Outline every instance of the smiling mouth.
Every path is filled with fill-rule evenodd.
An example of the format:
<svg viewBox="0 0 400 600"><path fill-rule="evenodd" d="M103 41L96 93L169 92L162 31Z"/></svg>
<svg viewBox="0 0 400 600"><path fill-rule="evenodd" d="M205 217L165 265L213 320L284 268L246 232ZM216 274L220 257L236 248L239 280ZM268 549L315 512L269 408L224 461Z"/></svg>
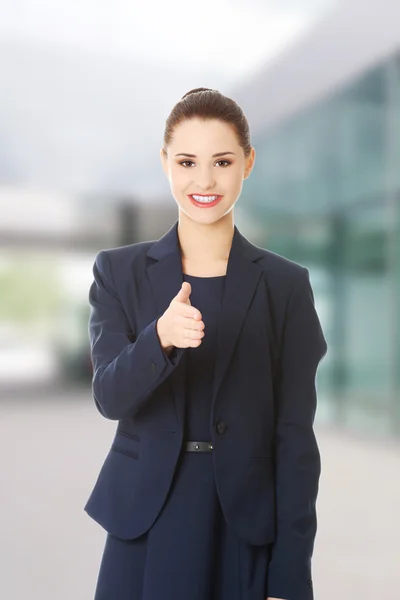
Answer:
<svg viewBox="0 0 400 600"><path fill-rule="evenodd" d="M211 207L216 205L220 201L223 196L214 194L215 195L209 195L193 194L188 196L194 205L200 207ZM202 198L202 200L199 199Z"/></svg>

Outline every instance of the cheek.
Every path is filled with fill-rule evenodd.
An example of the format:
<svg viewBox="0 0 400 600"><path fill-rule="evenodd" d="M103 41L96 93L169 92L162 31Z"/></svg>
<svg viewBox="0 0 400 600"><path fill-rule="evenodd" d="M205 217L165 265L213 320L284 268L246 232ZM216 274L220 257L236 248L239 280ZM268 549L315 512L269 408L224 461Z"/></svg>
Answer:
<svg viewBox="0 0 400 600"><path fill-rule="evenodd" d="M225 181L227 185L229 185L233 187L238 185L240 183L241 179L241 170L238 168L225 168L222 173L222 168L218 178L218 179L223 180Z"/></svg>
<svg viewBox="0 0 400 600"><path fill-rule="evenodd" d="M171 172L171 185L175 188L181 187L183 186L191 180L190 174L189 174L185 171L182 169L172 169Z"/></svg>
<svg viewBox="0 0 400 600"><path fill-rule="evenodd" d="M240 173L234 173L236 174L231 174L230 178L227 178L227 188L231 189L232 190L236 190L240 189L243 183L242 177Z"/></svg>
<svg viewBox="0 0 400 600"><path fill-rule="evenodd" d="M185 201L185 200L189 200L186 195L190 188L191 182L187 180L187 177L178 176L178 177L175 176L170 178L170 188L172 193L176 200L181 203Z"/></svg>

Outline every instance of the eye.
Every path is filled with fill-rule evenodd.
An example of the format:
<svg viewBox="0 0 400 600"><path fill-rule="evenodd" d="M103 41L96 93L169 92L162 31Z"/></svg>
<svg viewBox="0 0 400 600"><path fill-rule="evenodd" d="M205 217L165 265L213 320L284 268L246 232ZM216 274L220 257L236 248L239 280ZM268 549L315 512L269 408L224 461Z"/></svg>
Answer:
<svg viewBox="0 0 400 600"><path fill-rule="evenodd" d="M225 167L231 164L231 162L227 160L220 160L216 162L219 163L226 163ZM188 160L178 163L183 166L186 164L184 163L193 163L194 165L193 161Z"/></svg>

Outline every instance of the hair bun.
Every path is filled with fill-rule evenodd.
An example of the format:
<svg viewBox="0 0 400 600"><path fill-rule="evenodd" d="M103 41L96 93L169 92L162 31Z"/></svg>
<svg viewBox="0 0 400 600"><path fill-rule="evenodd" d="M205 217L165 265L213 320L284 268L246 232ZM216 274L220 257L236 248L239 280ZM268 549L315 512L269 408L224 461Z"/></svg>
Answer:
<svg viewBox="0 0 400 600"><path fill-rule="evenodd" d="M199 87L200 88L196 88L189 91L183 96L182 97L181 99L183 99L187 96L191 94L198 93L196 92L209 91L215 91L209 88Z"/></svg>

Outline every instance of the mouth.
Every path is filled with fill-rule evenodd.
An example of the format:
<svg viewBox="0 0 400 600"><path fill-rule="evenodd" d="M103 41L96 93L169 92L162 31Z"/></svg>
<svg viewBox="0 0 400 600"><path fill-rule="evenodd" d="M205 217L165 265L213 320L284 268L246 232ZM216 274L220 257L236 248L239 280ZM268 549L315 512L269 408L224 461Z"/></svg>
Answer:
<svg viewBox="0 0 400 600"><path fill-rule="evenodd" d="M221 195L211 195L193 194L188 196L194 205L203 208L209 208L214 206L219 203L223 196Z"/></svg>

